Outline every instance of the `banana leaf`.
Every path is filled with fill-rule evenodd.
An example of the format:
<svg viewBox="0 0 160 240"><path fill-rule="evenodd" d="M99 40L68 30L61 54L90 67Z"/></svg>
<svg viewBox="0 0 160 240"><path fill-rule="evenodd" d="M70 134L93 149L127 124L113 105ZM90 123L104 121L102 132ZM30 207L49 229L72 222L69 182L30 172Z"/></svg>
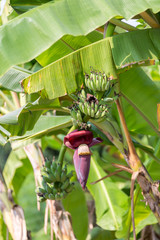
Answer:
<svg viewBox="0 0 160 240"><path fill-rule="evenodd" d="M0 76L4 74L9 68L15 65L29 61L36 57L47 49L63 36L67 34L76 36L81 35L85 35L102 25L104 25L107 21L116 16L122 16L126 19L129 19L147 9L151 9L156 14L160 9L159 1L155 1L151 3L145 0L142 0L140 5L138 0L133 1L127 0L121 0L116 4L111 0L110 1L102 0L97 1L95 0L88 1L88 0L81 1L77 0L61 0L59 1L52 1L35 8L15 18L0 28L0 40L1 44L0 49Z"/></svg>

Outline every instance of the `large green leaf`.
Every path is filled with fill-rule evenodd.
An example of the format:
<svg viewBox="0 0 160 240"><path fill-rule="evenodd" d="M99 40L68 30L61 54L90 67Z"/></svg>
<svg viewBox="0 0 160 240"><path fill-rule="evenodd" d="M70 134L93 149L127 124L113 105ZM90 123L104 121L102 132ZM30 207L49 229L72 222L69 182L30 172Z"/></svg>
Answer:
<svg viewBox="0 0 160 240"><path fill-rule="evenodd" d="M53 1L51 0L10 0L10 4L18 13L22 13L27 11L31 9L41 5L48 2Z"/></svg>
<svg viewBox="0 0 160 240"><path fill-rule="evenodd" d="M44 110L55 109L53 108L59 107L59 101L58 99L52 100L38 98L35 102L31 103L28 103L24 106L14 111L0 117L0 124L2 124L4 128L8 130L11 134L12 136L17 135L25 135L23 134L27 131L32 130L35 124Z"/></svg>
<svg viewBox="0 0 160 240"><path fill-rule="evenodd" d="M92 44L68 55L65 57L51 64L30 76L23 81L24 90L28 93L39 92L46 95L49 98L54 98L75 92L78 88L79 89L84 79L84 72L89 72L91 67L105 72L107 76L112 78L116 78L115 68L112 57L112 52L116 64L118 64L122 67L122 62L128 65L132 65L150 59L156 59L160 58L160 52L156 51L158 48L157 34L160 34L160 29L152 29L150 30L142 30L136 31L129 33L120 34L117 39L117 36L110 37ZM124 45L129 46L129 50L125 51ZM136 44L134 43L139 43L143 44L143 48ZM127 43L123 42L125 37ZM115 58L119 55L122 58ZM119 54L122 52L124 54Z"/></svg>
<svg viewBox="0 0 160 240"><path fill-rule="evenodd" d="M12 149L11 150L11 146L10 143L5 144L4 146L0 146L0 153L1 157L0 164L0 172L2 173L8 158Z"/></svg>
<svg viewBox="0 0 160 240"><path fill-rule="evenodd" d="M17 197L17 201L19 205L23 208L27 227L31 232L35 233L42 229L44 225L44 219L45 203L42 203L41 205L41 209L39 212L37 209L37 202L35 190L35 181L33 173L30 173L26 178L23 184L18 193ZM48 238L46 239L49 239L49 235L48 233ZM36 239L38 238L33 238Z"/></svg>
<svg viewBox="0 0 160 240"><path fill-rule="evenodd" d="M148 123L153 130L157 133L158 133L157 112L157 103L159 103L159 101L160 91L156 85L145 73L142 69L132 69L119 75L120 86L120 90L126 99L142 116ZM128 113L126 113L126 118L127 122L129 125L130 130L135 131L139 131L137 130L141 128L142 131L143 127L147 127L147 125L142 125L144 124L137 122L136 124L134 117ZM134 123L135 121L135 125L134 127ZM125 108L124 111L125 113ZM142 124L141 126L139 125Z"/></svg>
<svg viewBox="0 0 160 240"><path fill-rule="evenodd" d="M61 0L59 1L51 2L44 4L17 17L0 28L0 40L1 44L0 51L0 75L6 72L11 66L26 62L34 58L47 49L64 35L68 34L76 36L81 35L85 35L102 25L115 16L122 16L127 19L128 19L147 9L151 9L157 13L160 9L159 1L155 1L151 3L145 0L142 0L140 5L138 0L131 1L129 0L120 0L116 2L111 0L110 1L102 0L97 1L93 0L90 1L86 0L81 1L77 0Z"/></svg>
<svg viewBox="0 0 160 240"><path fill-rule="evenodd" d="M110 45L108 39L105 39L83 48L51 64L39 71L33 74L28 78L23 81L23 86L25 91L29 93L29 94L35 92L39 92L46 95L49 99L55 98L69 94L74 92L79 89L83 82L84 78L84 72L90 72L91 68L98 69L105 72L107 76L112 79L116 78L116 72L112 58L111 50Z"/></svg>
<svg viewBox="0 0 160 240"><path fill-rule="evenodd" d="M36 123L33 130L29 131L27 131L23 136L17 137L13 137L9 139L14 142L12 143L13 147L13 148L17 148L17 147L31 143L31 139L32 141L36 141L42 137L48 134L50 135L54 133L57 134L60 133L61 130L66 127L72 126L72 121L70 116L41 116L37 122ZM58 133L57 132L58 129Z"/></svg>
<svg viewBox="0 0 160 240"><path fill-rule="evenodd" d="M20 149L16 151L12 151L9 156L3 171L3 174L8 187L9 188L13 190L13 193L15 197L16 195L21 187L21 186L23 183L23 182L27 176L32 170L32 167L23 150L21 149Z"/></svg>
<svg viewBox="0 0 160 240"><path fill-rule="evenodd" d="M33 73L23 68L21 68L17 66L16 66L12 68L5 73L0 79L0 87L3 88L17 92L23 92L23 90L21 86L20 81L32 74Z"/></svg>
<svg viewBox="0 0 160 240"><path fill-rule="evenodd" d="M103 228L107 230L116 230L121 229L122 223L122 219L128 207L128 198L126 194L125 194L120 190L118 188L110 178L106 179L94 185L91 185L90 183L99 179L105 176L106 176L106 174L96 161L94 156L91 161L91 166L88 181L87 186L93 197L95 201L96 207L97 224Z"/></svg>
<svg viewBox="0 0 160 240"><path fill-rule="evenodd" d="M149 59L160 59L160 47L159 43L160 35L160 29L149 29L145 30L140 30L135 32L135 31L114 36L114 37L110 38L111 47L114 61L117 69L118 68L130 67L129 66L137 63L140 62L139 65L142 64Z"/></svg>
<svg viewBox="0 0 160 240"><path fill-rule="evenodd" d="M86 240L86 238L88 231L88 213L86 201L84 193L82 189L79 184L75 184L75 189L62 201L64 206L65 210L70 212L72 219L72 224L75 235L77 239Z"/></svg>
<svg viewBox="0 0 160 240"><path fill-rule="evenodd" d="M37 61L43 66L45 66L75 51L92 43L102 39L103 38L103 34L97 31L93 31L85 36L77 36L77 37L69 35L65 35L64 37L59 40L48 49L36 58Z"/></svg>
<svg viewBox="0 0 160 240"><path fill-rule="evenodd" d="M134 213L136 232L137 234L147 225L158 223L156 218L149 208L150 207L146 207L146 205L143 200L143 195L142 197L141 191L139 186L138 185L135 192L134 202L135 206L134 209ZM128 210L124 216L123 219L122 225L122 229L119 231L117 231L116 236L118 238L123 238L125 239L129 237L131 232L133 231L131 224L131 207L129 207Z"/></svg>

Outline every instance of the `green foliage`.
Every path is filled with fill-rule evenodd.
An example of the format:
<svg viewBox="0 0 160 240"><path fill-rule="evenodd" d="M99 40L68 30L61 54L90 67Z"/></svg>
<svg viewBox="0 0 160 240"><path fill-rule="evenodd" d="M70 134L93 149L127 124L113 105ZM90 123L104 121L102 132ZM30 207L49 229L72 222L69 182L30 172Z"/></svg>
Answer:
<svg viewBox="0 0 160 240"><path fill-rule="evenodd" d="M160 31L157 26L160 22L159 15L160 7L158 1L151 2L135 0L121 0L117 1L93 0L60 0L56 1L42 0L9 0L14 12L5 11L0 19L0 45L0 85L2 98L0 102L0 143L4 145L0 147L1 158L0 162L1 180L6 182L7 187L12 189L15 203L21 205L24 210L27 226L34 240L43 239L49 239L49 234L44 236L43 227L43 219L45 207L43 202L39 213L36 208L36 202L35 183L31 164L23 150L24 146L39 141L34 156L42 154L49 157L51 161L58 156L64 137L74 122L77 128L88 128L90 124L95 137L100 137L105 141L99 146L94 147L87 187L90 193L83 191L77 182L73 191L68 194L62 202L65 209L71 214L74 233L78 240L107 240L132 238L131 210L130 201L130 174L123 172L92 185L91 183L114 171L113 163L125 164L120 150L124 157L128 149L115 103L105 102L107 98L114 100L121 96L125 116L128 128L132 135L138 153L144 164L154 180L159 180L160 145L157 118L157 105L160 96L158 65L160 57ZM150 208L145 206L139 186L136 186L134 193L136 234L139 234L146 225L158 223ZM52 191L61 187L65 182L66 174L61 175L66 170L60 169L58 164L51 177L49 172L44 166L43 178L53 178L56 174L56 187L47 183L41 191ZM87 205L92 196L94 200L96 217L92 216L93 229L88 231L91 212L88 213ZM85 79L85 75L90 73L91 67L98 71L105 72L107 84L100 75L98 83L94 77ZM129 19L136 16L141 25L135 28L121 22L122 18ZM69 170L74 170L71 161L74 152L69 148L64 158ZM0 238L6 239L6 226L0 214ZM156 66L141 69L140 66L148 66L153 64L156 59ZM32 95L24 100L21 92ZM147 17L141 20L144 10ZM100 102L99 109L97 107L96 99ZM103 110L97 117L98 110ZM112 83L114 88L109 92ZM75 119L73 115L77 117L76 121L71 121ZM91 99L87 94L91 94ZM37 100L37 95L41 96Z"/></svg>
<svg viewBox="0 0 160 240"><path fill-rule="evenodd" d="M118 189L117 187L111 179L106 179L95 184L96 185L91 185L90 183L103 177L106 175L102 168L97 164L95 156L94 155L91 161L91 166L87 186L93 197L95 201L96 207L97 224L101 227L108 230L118 230L121 228L123 216L128 208L128 196Z"/></svg>
<svg viewBox="0 0 160 240"><path fill-rule="evenodd" d="M76 184L75 187L74 191L73 191L62 201L65 209L66 210L70 212L72 218L73 228L75 235L77 239L85 240L88 232L88 217L87 206L86 202L85 195L79 184Z"/></svg>

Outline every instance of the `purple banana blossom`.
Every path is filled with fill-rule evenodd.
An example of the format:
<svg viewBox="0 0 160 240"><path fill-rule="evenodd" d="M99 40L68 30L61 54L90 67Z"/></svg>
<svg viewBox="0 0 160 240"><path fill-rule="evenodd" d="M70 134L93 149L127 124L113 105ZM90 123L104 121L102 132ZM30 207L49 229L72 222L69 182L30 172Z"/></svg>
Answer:
<svg viewBox="0 0 160 240"><path fill-rule="evenodd" d="M94 145L102 142L102 139L100 138L93 138L93 133L90 131L85 130L77 131L79 130L75 130L64 137L64 144L68 147L72 149L75 149L75 152L73 158L75 168L78 180L80 183L83 189L85 189L85 188L89 173L90 165L91 154L90 147Z"/></svg>

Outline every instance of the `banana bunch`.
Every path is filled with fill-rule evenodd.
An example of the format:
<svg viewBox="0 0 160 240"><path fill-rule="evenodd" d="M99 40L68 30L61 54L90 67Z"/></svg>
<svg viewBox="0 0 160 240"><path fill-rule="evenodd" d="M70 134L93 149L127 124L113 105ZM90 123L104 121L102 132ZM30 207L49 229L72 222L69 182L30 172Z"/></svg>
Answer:
<svg viewBox="0 0 160 240"><path fill-rule="evenodd" d="M98 73L94 71L92 71L90 75L90 76L86 74L85 77L85 85L94 92L96 91L100 91L103 92L109 89L110 83L105 74L105 73L98 72L100 73Z"/></svg>
<svg viewBox="0 0 160 240"><path fill-rule="evenodd" d="M92 95L90 94L86 94L85 90L83 89L82 89L79 95L79 107L80 111L86 115L91 117L92 118L100 118L104 117L107 113L108 111L106 107L106 105L99 104L98 100ZM89 97L86 95L90 95Z"/></svg>
<svg viewBox="0 0 160 240"><path fill-rule="evenodd" d="M59 200L66 197L67 194L72 191L74 187L74 183L71 183L70 180L73 175L73 172L71 172L67 174L67 168L66 164L62 170L62 168L60 164L55 162L55 161L52 162L47 160L41 170L42 178L42 187L39 187L36 191L39 197L39 199L41 202L47 200L47 199L54 200Z"/></svg>

